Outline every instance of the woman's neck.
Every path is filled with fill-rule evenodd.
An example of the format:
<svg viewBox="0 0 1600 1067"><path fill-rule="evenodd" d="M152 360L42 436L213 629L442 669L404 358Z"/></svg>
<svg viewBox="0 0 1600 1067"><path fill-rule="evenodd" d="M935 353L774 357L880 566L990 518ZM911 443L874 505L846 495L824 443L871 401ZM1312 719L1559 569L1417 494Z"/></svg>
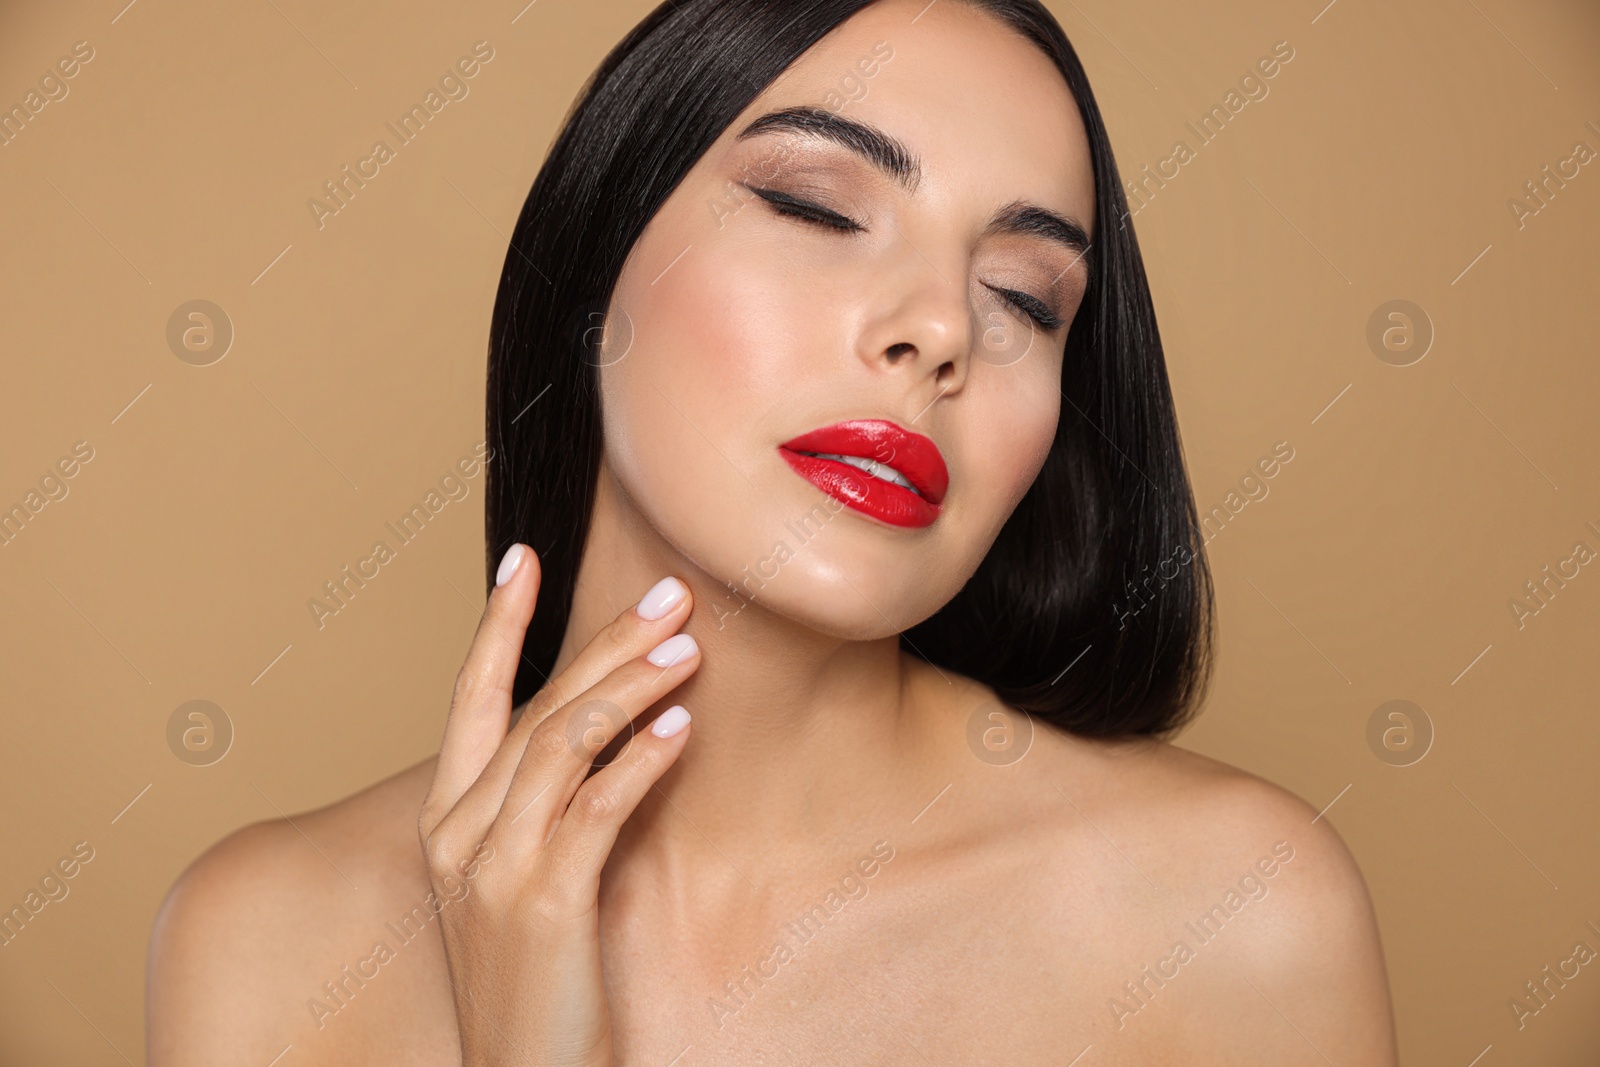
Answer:
<svg viewBox="0 0 1600 1067"><path fill-rule="evenodd" d="M837 853L856 856L895 826L903 826L950 780L947 771L960 749L960 723L951 721L949 691L973 685L902 654L897 635L855 641L824 634L767 610L760 601L738 598L667 543L642 519L608 471L603 469L566 635L554 669L561 670L600 630L666 574L676 575L690 587L696 605L685 627L702 649L701 667L661 705L680 703L694 716L688 746L624 828L607 870L642 869L670 884L687 885L726 873L731 883L754 878L751 868L776 878Z"/></svg>

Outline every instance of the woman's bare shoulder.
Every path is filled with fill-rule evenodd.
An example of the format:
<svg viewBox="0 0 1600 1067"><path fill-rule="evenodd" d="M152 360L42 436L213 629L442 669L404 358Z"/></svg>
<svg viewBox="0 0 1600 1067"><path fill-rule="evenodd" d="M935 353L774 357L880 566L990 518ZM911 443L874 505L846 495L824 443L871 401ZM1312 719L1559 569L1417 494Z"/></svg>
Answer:
<svg viewBox="0 0 1600 1067"><path fill-rule="evenodd" d="M1061 817L1117 851L1119 861L1137 868L1140 881L1151 890L1139 921L1171 934L1174 962L1179 941L1188 953L1208 955L1206 982L1194 985L1195 1001L1249 1005L1249 1024L1280 1029L1286 1052L1303 1039L1285 1020L1321 1037L1321 1051L1339 1062L1392 1063L1394 1037L1386 974L1375 911L1358 863L1328 817L1295 793L1260 776L1165 741L1089 742L1049 730L1039 766L1071 803ZM1129 1012L1139 1011L1140 1002L1128 997Z"/></svg>
<svg viewBox="0 0 1600 1067"><path fill-rule="evenodd" d="M1337 832L1305 799L1263 777L1164 740L1148 738L1108 741L1077 738L1049 728L1042 730L1039 750L1042 775L1063 782L1059 789L1083 815L1098 812L1116 820L1139 824L1148 837L1192 873L1210 857L1224 858L1234 852L1285 839L1321 856L1323 862L1348 862L1348 871L1360 874Z"/></svg>
<svg viewBox="0 0 1600 1067"><path fill-rule="evenodd" d="M431 758L331 805L309 812L255 823L230 833L195 860L170 888L152 927L148 965L149 1060L153 1064L268 1062L294 1040L291 1033L312 1019L304 1006L326 979L339 979L339 962L358 958L386 917L403 914L430 890L417 833L417 816L433 773Z"/></svg>

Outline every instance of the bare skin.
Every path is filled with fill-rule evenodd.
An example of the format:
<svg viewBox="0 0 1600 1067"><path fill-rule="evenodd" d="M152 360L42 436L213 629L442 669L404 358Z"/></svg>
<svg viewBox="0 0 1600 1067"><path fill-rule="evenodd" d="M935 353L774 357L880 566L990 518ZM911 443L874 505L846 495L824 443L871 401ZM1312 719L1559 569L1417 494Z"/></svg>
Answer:
<svg viewBox="0 0 1600 1067"><path fill-rule="evenodd" d="M1024 199L1093 226L1096 207L1082 123L1058 73L1030 44L962 5L881 0L807 52L698 161L634 246L613 298L633 345L601 368L605 439L593 521L553 685L516 717L505 694L539 575L532 553L493 594L457 689L440 755L323 810L239 830L201 857L174 886L151 937L150 1064L496 1064L1071 1064L1394 1064L1395 1039L1377 923L1359 869L1331 825L1300 799L1256 777L1159 741L1088 741L1036 722L1030 744L997 758L986 738L1031 727L984 686L901 653L897 635L950 600L975 569L1038 471L1057 424L1064 328L1041 332L995 295L997 286L1034 291L1069 323L1083 292L1085 266L1063 248L984 230L995 208ZM842 511L747 604L729 600L728 584L822 496L777 459L774 444L835 419L878 416L935 438L952 475L939 521L913 532ZM888 40L894 55L844 113L894 134L919 156L924 178L915 191L895 185L834 144L737 135L750 119L782 107L824 105L840 74ZM865 223L848 237L782 215L729 185L754 175ZM635 720L622 754L587 778L589 749L582 713L597 696ZM681 578L688 595L660 620L640 619L632 605L665 574ZM694 636L698 651L663 670L641 658L677 631ZM680 703L694 722L670 738L654 737L649 724ZM983 359L992 337L1026 339L1027 359Z"/></svg>
<svg viewBox="0 0 1600 1067"><path fill-rule="evenodd" d="M581 763L542 810L530 778L496 791L500 829L472 849L460 882L446 888L418 845L418 822L436 826L444 768L433 758L325 810L245 828L211 850L181 879L158 921L151 964L151 1064L263 1063L288 1046L302 1063L498 1063L509 1045L543 1063L1054 1063L1088 1048L1100 1063L1394 1063L1393 1029L1377 928L1358 868L1334 830L1302 801L1262 780L1162 742L1086 742L1039 726L1020 757L1001 765L973 758L967 721L993 694L906 657L901 664L926 746L919 781L892 793L862 788L863 818L845 834L794 840L703 872L702 893L678 896L612 858L603 886L567 853L566 917L594 911L595 950L534 952L508 927L505 887L519 856L545 836L543 814L567 809L580 789L634 775L634 803L683 747L687 731L665 741L644 731L586 783ZM689 616L689 601L654 625L625 614L586 650L595 679L664 688L694 669L693 656L659 672L637 658ZM535 586L529 578L488 611L462 676L489 693L508 686ZM538 700L511 728L497 724L513 771L535 719L556 720L562 707ZM694 824L657 790L626 826L637 840L666 820ZM613 834L629 816L624 809L599 818ZM984 722L1026 732L1016 715ZM468 750L446 738L459 773ZM604 971L604 995L581 995ZM528 832L507 819L532 810ZM458 699L452 725L475 707ZM577 1045L548 1040L573 1031Z"/></svg>

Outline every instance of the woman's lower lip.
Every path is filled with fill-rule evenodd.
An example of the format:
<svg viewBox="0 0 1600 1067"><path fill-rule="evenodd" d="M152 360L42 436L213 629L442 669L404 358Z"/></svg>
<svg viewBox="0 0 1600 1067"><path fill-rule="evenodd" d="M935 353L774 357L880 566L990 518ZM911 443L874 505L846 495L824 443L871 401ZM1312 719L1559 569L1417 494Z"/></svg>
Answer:
<svg viewBox="0 0 1600 1067"><path fill-rule="evenodd" d="M889 524L902 527L925 527L933 523L940 513L941 506L932 504L911 490L871 475L849 464L804 454L780 447L778 451L797 473L825 493L855 510Z"/></svg>

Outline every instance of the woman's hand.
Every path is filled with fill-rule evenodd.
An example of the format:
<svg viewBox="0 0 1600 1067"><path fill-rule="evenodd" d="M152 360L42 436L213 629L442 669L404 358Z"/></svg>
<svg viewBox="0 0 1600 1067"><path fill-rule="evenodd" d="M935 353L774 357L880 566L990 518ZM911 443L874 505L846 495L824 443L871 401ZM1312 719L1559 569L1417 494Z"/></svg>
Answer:
<svg viewBox="0 0 1600 1067"><path fill-rule="evenodd" d="M520 543L509 550L457 682L435 776L419 817L419 831L435 891L456 901L438 913L453 988L464 1067L522 1064L590 1067L612 1063L611 1025L602 983L597 900L600 874L622 824L686 745L689 714L677 705L661 713L650 730L631 737L616 759L585 781L588 766L610 740L697 670L701 656L692 636L676 633L690 613L690 593L680 581L666 578L597 635L568 666L533 697L514 728L509 728L513 682L541 578L536 554ZM471 879L467 893L460 896L461 875Z"/></svg>

